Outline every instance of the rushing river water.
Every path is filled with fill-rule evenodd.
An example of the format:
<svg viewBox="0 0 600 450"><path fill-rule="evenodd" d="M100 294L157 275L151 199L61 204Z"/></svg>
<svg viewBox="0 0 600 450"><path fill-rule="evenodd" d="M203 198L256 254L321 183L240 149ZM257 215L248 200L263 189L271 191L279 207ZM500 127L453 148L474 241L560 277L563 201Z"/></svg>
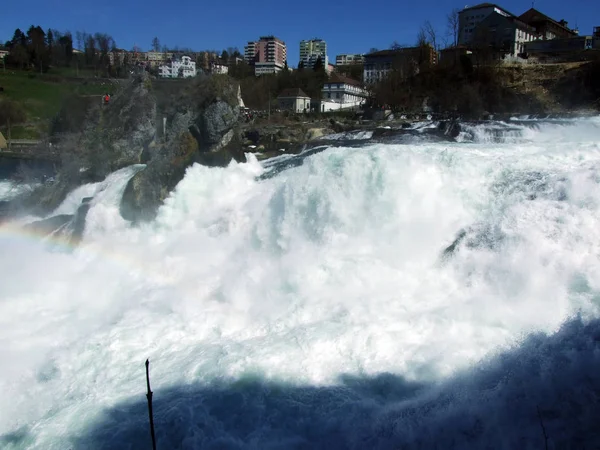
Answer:
<svg viewBox="0 0 600 450"><path fill-rule="evenodd" d="M128 180L141 166L122 169L101 182L75 189L54 214L73 214L84 197L93 197L79 247L21 228L26 218L0 226L0 447L9 449L150 448L144 364L149 357L158 448L253 448L257 449L374 448L544 448L543 424L552 448L595 448L599 445L600 371L600 119L579 120L465 127L457 142L406 142L399 144L370 144L334 147L259 163L255 158L224 168L191 167L152 222L134 227L119 216L119 202ZM0 196L9 197L20 187L2 182Z"/></svg>

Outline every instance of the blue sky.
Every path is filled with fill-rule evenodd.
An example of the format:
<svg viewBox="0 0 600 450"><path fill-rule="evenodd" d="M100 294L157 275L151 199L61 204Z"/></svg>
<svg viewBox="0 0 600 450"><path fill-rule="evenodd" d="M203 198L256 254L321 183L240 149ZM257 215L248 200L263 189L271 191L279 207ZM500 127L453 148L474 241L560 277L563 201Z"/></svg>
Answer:
<svg viewBox="0 0 600 450"><path fill-rule="evenodd" d="M360 1L350 0L342 2L307 0L296 2L268 0L204 0L173 0L169 2L154 0L102 0L93 2L89 0L31 0L26 3L11 1L3 2L0 15L0 41L10 40L16 27L26 30L31 24L71 31L105 32L113 36L120 48L130 49L136 44L148 51L154 36L169 47L187 47L197 50L237 47L242 51L246 42L267 34L273 34L285 41L288 47L288 61L291 67L298 63L299 40L317 37L327 40L330 60L340 53L363 53L372 48L388 48L394 40L402 44L414 44L420 25L428 19L443 37L446 30L446 15L450 10L481 2L460 3L454 0L438 0L405 2L385 0ZM591 34L593 26L600 26L600 0L535 0L535 7L556 20L566 19L571 27L578 25L581 33ZM517 16L531 7L531 1L507 0L497 3Z"/></svg>

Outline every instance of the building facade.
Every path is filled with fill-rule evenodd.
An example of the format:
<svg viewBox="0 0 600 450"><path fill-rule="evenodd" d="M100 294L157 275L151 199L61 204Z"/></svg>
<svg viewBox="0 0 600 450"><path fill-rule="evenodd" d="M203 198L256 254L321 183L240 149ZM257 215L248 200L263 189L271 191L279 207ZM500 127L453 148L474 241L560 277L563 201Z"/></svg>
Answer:
<svg viewBox="0 0 600 450"><path fill-rule="evenodd" d="M327 55L324 55L312 53L305 57L301 62L304 68L310 69L314 69L320 58L323 67L324 67L326 71L329 65L329 61Z"/></svg>
<svg viewBox="0 0 600 450"><path fill-rule="evenodd" d="M336 56L336 65L343 65L360 64L364 63L364 55L360 54L341 54Z"/></svg>
<svg viewBox="0 0 600 450"><path fill-rule="evenodd" d="M186 78L196 76L197 73L195 61L192 61L191 57L187 56L183 56L178 60L172 60L169 65L164 65L159 67L159 76L165 78Z"/></svg>
<svg viewBox="0 0 600 450"><path fill-rule="evenodd" d="M334 74L324 85L322 92L322 100L328 102L340 103L340 109L347 107L353 107L358 106L364 103L367 97L367 92L362 86L360 82L338 74Z"/></svg>
<svg viewBox="0 0 600 450"><path fill-rule="evenodd" d="M323 39L315 39L309 40L304 40L300 42L299 51L299 61L302 62L305 68L314 68L315 63L320 57L323 64L326 68L328 66L329 62L327 54L327 44Z"/></svg>
<svg viewBox="0 0 600 450"><path fill-rule="evenodd" d="M287 60L287 48L285 42L273 36L263 36L257 41L251 41L246 44L244 51L244 56L247 62L255 68L255 76L271 73L277 73L283 69Z"/></svg>
<svg viewBox="0 0 600 450"><path fill-rule="evenodd" d="M577 36L577 32L568 28L568 24L565 20L556 21L537 10L532 8L517 18L522 22L534 28L536 31L538 39L549 40L560 38L568 38Z"/></svg>
<svg viewBox="0 0 600 450"><path fill-rule="evenodd" d="M514 15L500 7L494 4L488 3L483 3L471 7L467 7L460 11L458 15L459 19L458 32L458 44L461 45L469 44L473 39L477 25L489 16L494 13L507 17L514 17Z"/></svg>
<svg viewBox="0 0 600 450"><path fill-rule="evenodd" d="M218 62L212 62L210 68L212 74L228 74L228 67L226 64Z"/></svg>
<svg viewBox="0 0 600 450"><path fill-rule="evenodd" d="M283 110L297 112L295 113L309 112L311 107L311 100L300 88L284 89L277 97L279 109Z"/></svg>
<svg viewBox="0 0 600 450"><path fill-rule="evenodd" d="M525 54L525 44L536 39L537 33L535 29L519 20L514 16L508 16L494 12L489 15L476 26L471 36L470 46L474 49L485 50L503 57L507 55L515 57Z"/></svg>
<svg viewBox="0 0 600 450"><path fill-rule="evenodd" d="M403 48L391 50L383 50L364 55L363 77L365 84L369 85L383 80L390 72L394 71L398 73L403 77L418 73L422 65L433 65L437 64L437 53L435 49L429 45Z"/></svg>
<svg viewBox="0 0 600 450"><path fill-rule="evenodd" d="M539 57L553 57L560 58L567 54L576 55L580 52L595 49L600 49L600 38L595 40L591 34L587 36L578 36L567 38L558 38L546 40L535 40L525 44L525 51L528 56Z"/></svg>

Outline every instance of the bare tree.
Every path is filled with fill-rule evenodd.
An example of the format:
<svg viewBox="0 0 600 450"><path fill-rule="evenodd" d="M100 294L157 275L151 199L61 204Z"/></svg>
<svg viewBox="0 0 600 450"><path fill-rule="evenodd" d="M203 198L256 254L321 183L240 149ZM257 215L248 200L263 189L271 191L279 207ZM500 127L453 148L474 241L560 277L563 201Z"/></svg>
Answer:
<svg viewBox="0 0 600 450"><path fill-rule="evenodd" d="M152 48L154 52L159 52L161 48L159 39L157 38L159 37L154 37L152 41Z"/></svg>
<svg viewBox="0 0 600 450"><path fill-rule="evenodd" d="M428 43L427 37L424 29L421 27L417 35L417 39L416 46L419 47L426 46Z"/></svg>
<svg viewBox="0 0 600 450"><path fill-rule="evenodd" d="M438 47L437 34L431 23L427 21L422 25L421 30L425 37L427 42L436 50L438 50Z"/></svg>
<svg viewBox="0 0 600 450"><path fill-rule="evenodd" d="M458 45L459 31L459 17L460 9L454 8L447 16L447 35L451 40L452 46L456 47Z"/></svg>

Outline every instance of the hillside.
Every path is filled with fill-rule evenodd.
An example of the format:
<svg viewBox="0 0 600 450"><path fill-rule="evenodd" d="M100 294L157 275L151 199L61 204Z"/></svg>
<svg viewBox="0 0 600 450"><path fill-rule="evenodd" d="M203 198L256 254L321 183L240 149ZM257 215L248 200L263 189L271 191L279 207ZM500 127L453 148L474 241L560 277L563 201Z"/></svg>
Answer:
<svg viewBox="0 0 600 450"><path fill-rule="evenodd" d="M12 127L12 136L16 139L39 139L46 135L50 122L57 114L65 101L74 96L97 96L100 103L100 96L106 92L115 90L118 80L87 77L74 77L57 74L42 74L24 71L8 70L0 73L0 100L6 98L19 102L25 110L27 118L25 123ZM2 132L6 134L6 129L0 128Z"/></svg>

